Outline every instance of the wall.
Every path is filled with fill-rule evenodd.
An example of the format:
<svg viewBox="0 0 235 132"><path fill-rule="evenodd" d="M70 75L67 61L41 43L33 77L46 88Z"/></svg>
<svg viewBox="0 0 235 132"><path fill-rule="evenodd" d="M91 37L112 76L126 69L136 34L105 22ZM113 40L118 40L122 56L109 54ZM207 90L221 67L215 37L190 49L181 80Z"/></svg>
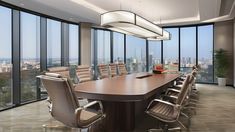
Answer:
<svg viewBox="0 0 235 132"><path fill-rule="evenodd" d="M233 43L234 35L233 33L234 29L234 24L233 20L229 20L231 21L216 22L214 25L214 50L220 49L221 48L226 50L230 53L230 57L228 58L230 63L229 70L227 77L227 85L233 85L234 83L234 76L233 78L234 70L234 59L233 55L234 47L234 41Z"/></svg>
<svg viewBox="0 0 235 132"><path fill-rule="evenodd" d="M80 53L81 57L81 64L84 65L89 65L90 67L91 63L91 24L89 23L80 23L80 42L81 48L80 46L81 55Z"/></svg>

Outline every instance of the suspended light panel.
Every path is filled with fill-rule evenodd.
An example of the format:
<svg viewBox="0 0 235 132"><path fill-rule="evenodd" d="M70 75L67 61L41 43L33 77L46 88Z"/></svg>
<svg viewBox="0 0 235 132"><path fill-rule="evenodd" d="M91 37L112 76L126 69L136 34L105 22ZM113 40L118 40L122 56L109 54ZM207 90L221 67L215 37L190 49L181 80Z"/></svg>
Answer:
<svg viewBox="0 0 235 132"><path fill-rule="evenodd" d="M164 40L170 40L171 39L171 35L168 31L164 30L163 31L163 35L161 36L146 38L149 40L153 40L157 41Z"/></svg>
<svg viewBox="0 0 235 132"><path fill-rule="evenodd" d="M142 17L139 16L134 13L127 11L117 10L119 11L112 11L101 14L101 26L105 27L112 30L121 32L123 33L132 35L143 38L154 38L159 37L164 35L164 32L162 28L151 22Z"/></svg>

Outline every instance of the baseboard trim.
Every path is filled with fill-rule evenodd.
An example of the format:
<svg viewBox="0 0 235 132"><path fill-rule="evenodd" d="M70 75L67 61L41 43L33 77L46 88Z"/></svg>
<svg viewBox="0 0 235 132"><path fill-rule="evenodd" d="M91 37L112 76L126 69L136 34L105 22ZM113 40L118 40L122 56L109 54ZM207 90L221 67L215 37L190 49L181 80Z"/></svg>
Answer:
<svg viewBox="0 0 235 132"><path fill-rule="evenodd" d="M218 83L206 83L200 82L196 82L196 84L205 84L214 85L218 85ZM226 86L229 86L235 88L235 86L231 84L226 84Z"/></svg>

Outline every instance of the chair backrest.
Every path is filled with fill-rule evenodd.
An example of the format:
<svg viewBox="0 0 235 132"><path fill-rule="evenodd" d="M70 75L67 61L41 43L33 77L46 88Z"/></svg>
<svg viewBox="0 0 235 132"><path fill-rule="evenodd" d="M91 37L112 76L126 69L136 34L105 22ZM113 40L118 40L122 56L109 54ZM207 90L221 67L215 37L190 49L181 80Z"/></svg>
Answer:
<svg viewBox="0 0 235 132"><path fill-rule="evenodd" d="M117 76L117 65L113 63L112 63L110 64L109 65L109 72L111 77Z"/></svg>
<svg viewBox="0 0 235 132"><path fill-rule="evenodd" d="M195 77L197 76L197 70L193 70L191 74Z"/></svg>
<svg viewBox="0 0 235 132"><path fill-rule="evenodd" d="M45 75L41 75L40 77L43 85L46 89L50 98L52 103L52 107L51 114L55 119L71 127L76 127L78 126L77 122L77 118L75 114L75 110L79 107L79 105L73 90L72 85L69 80L68 78L65 78L58 74L52 73L46 73Z"/></svg>
<svg viewBox="0 0 235 132"><path fill-rule="evenodd" d="M118 74L121 75L127 75L128 73L126 67L124 63L118 63L117 66L118 70Z"/></svg>
<svg viewBox="0 0 235 132"><path fill-rule="evenodd" d="M76 74L78 78L80 83L84 82L91 81L93 76L92 77L91 67L90 67L86 65L79 65L78 67L77 65Z"/></svg>
<svg viewBox="0 0 235 132"><path fill-rule="evenodd" d="M99 75L101 79L104 78L108 78L109 76L108 65L104 64L100 64L96 67L98 67Z"/></svg>
<svg viewBox="0 0 235 132"><path fill-rule="evenodd" d="M184 100L188 93L189 83L190 75L187 75L186 79L184 81L182 86L181 91L179 94L177 101L176 99L176 104L180 105L181 106Z"/></svg>
<svg viewBox="0 0 235 132"><path fill-rule="evenodd" d="M69 69L68 67L50 67L52 68L48 68L48 72L52 73L56 73L62 75L64 77L70 78Z"/></svg>
<svg viewBox="0 0 235 132"><path fill-rule="evenodd" d="M192 85L193 86L195 82L195 78L193 74L193 71L191 75L190 75L188 83L189 83L188 89L188 93L189 95L192 89Z"/></svg>

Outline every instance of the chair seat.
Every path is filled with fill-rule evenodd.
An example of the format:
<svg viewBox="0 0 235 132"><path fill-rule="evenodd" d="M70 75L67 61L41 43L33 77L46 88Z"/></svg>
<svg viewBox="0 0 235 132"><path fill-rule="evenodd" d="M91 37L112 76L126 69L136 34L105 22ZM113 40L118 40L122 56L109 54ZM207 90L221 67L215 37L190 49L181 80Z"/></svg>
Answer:
<svg viewBox="0 0 235 132"><path fill-rule="evenodd" d="M172 122L176 120L178 115L176 110L175 110L174 106L169 105L159 102L157 103L150 109L149 110L149 114L155 117L159 118L159 120L163 120L165 121Z"/></svg>
<svg viewBox="0 0 235 132"><path fill-rule="evenodd" d="M95 122L96 120L102 116L102 114L93 110L89 109L85 109L87 110L82 110L80 114L80 118L79 116L80 120L80 123L85 126L91 124L91 122Z"/></svg>

